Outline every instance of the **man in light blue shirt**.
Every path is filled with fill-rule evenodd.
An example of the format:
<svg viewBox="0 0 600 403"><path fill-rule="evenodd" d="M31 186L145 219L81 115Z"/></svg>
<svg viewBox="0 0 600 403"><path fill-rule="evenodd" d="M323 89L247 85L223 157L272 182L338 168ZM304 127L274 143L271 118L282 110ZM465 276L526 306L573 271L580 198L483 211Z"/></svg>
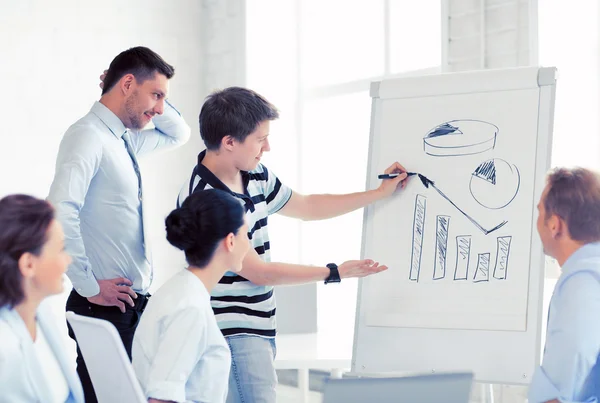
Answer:
<svg viewBox="0 0 600 403"><path fill-rule="evenodd" d="M56 207L57 217L64 227L66 249L74 260L67 272L74 288L67 302L67 310L81 314L105 319L116 325L130 358L133 335L148 298L147 292L152 280L152 267L144 214L142 183L137 157L147 153L180 146L189 139L190 129L176 110L166 100L169 79L174 75L174 69L149 48L138 47L125 50L112 61L103 81L102 99L93 105L91 111L68 129L61 143L57 159L55 176L47 199ZM78 349L77 369L85 391L86 402L97 401L81 354ZM155 128L143 130L151 120Z"/></svg>
<svg viewBox="0 0 600 403"><path fill-rule="evenodd" d="M600 275L600 175L585 169L560 169L554 170L548 177L548 183L538 206L539 212L537 227L546 254L556 259L562 269L562 273L556 285L549 307L547 333L542 365L534 373L529 392L529 403L554 402L571 403L582 402L591 403L600 401Z"/></svg>

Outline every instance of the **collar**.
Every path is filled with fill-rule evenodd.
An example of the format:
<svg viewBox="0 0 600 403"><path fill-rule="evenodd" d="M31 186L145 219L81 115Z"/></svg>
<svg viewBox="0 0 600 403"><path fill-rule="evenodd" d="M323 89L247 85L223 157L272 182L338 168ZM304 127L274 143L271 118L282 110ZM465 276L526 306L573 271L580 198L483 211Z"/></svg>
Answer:
<svg viewBox="0 0 600 403"><path fill-rule="evenodd" d="M600 259L600 241L595 243L589 243L584 245L574 252L566 261L561 268L564 275L567 275L572 272L582 269L582 262L589 259ZM587 265L584 265L588 270L591 268Z"/></svg>
<svg viewBox="0 0 600 403"><path fill-rule="evenodd" d="M24 322L14 307L12 308L6 306L0 309L0 318L3 318L11 327L22 343L25 342L29 342L33 343L32 339Z"/></svg>
<svg viewBox="0 0 600 403"><path fill-rule="evenodd" d="M208 183L211 187L225 191L235 196L244 198L249 197L247 188L249 183L250 176L247 171L240 171L242 177L244 190L245 194L241 194L234 192L227 186L206 167L201 163L206 155L206 149L198 155L198 160L196 170L198 175Z"/></svg>
<svg viewBox="0 0 600 403"><path fill-rule="evenodd" d="M211 171L207 167L202 164L202 162L206 155L206 150L203 150L198 156L197 166L195 168L195 174L199 175L201 179L208 183L213 188L224 191L235 197L242 199L244 202L246 211L254 212L254 205L248 192L248 186L250 178L250 174L246 171L240 171L242 177L244 192L244 194L234 192L226 185Z"/></svg>
<svg viewBox="0 0 600 403"><path fill-rule="evenodd" d="M95 114L107 127L113 134L117 138L121 139L123 135L127 129L124 125L122 121L109 109L105 105L98 101L96 101L92 107L91 112Z"/></svg>

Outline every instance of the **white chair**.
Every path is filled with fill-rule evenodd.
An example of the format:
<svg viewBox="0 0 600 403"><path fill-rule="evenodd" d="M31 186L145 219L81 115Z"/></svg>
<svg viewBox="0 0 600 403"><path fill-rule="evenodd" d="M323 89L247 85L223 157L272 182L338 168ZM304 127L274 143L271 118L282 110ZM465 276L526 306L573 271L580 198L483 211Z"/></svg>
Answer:
<svg viewBox="0 0 600 403"><path fill-rule="evenodd" d="M99 403L109 403L122 402L143 403L147 402L138 381L116 328L108 321L78 315L72 312L67 312L66 317L74 332L85 362Z"/></svg>

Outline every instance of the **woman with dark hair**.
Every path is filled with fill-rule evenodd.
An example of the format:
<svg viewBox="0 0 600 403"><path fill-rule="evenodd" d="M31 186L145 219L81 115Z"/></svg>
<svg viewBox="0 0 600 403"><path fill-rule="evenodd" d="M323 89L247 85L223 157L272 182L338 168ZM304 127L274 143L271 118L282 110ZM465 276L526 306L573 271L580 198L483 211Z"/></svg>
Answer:
<svg viewBox="0 0 600 403"><path fill-rule="evenodd" d="M184 251L189 267L172 277L151 297L134 336L132 352L133 366L147 398L152 402L172 401L215 402L226 402L231 357L229 348L216 322L210 302L210 292L227 271L240 272L242 261L249 249L248 229L244 208L239 200L224 191L212 189L195 193L186 199L181 207L170 213L166 220L167 240L176 247Z"/></svg>
<svg viewBox="0 0 600 403"><path fill-rule="evenodd" d="M0 200L0 400L10 402L84 402L83 392L73 364L70 360L54 318L42 302L48 296L63 292L63 275L71 261L64 249L64 235L60 224L54 217L54 210L48 202L24 195L11 195Z"/></svg>

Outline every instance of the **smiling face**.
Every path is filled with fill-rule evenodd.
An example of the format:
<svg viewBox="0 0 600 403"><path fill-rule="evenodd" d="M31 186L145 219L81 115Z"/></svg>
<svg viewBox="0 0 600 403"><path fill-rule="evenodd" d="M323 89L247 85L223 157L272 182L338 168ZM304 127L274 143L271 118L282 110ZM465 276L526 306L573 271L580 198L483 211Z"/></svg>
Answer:
<svg viewBox="0 0 600 403"><path fill-rule="evenodd" d="M58 294L63 291L63 276L72 260L70 256L66 253L64 243L64 233L60 224L57 220L53 220L47 231L47 239L38 255L30 253L25 253L19 261L19 265L26 283L24 289L34 293L42 298L52 295Z"/></svg>
<svg viewBox="0 0 600 403"><path fill-rule="evenodd" d="M124 123L127 128L138 130L144 128L152 119L156 114L161 115L164 110L164 102L168 89L168 80L166 76L155 72L153 77L144 81L140 84L132 75L127 75L122 79L129 80L128 94L125 99L125 112Z"/></svg>
<svg viewBox="0 0 600 403"><path fill-rule="evenodd" d="M232 148L234 161L238 169L244 171L252 171L258 166L264 152L270 151L270 146L268 138L270 131L270 121L267 120L259 123L256 129L241 142L233 139L234 147Z"/></svg>

